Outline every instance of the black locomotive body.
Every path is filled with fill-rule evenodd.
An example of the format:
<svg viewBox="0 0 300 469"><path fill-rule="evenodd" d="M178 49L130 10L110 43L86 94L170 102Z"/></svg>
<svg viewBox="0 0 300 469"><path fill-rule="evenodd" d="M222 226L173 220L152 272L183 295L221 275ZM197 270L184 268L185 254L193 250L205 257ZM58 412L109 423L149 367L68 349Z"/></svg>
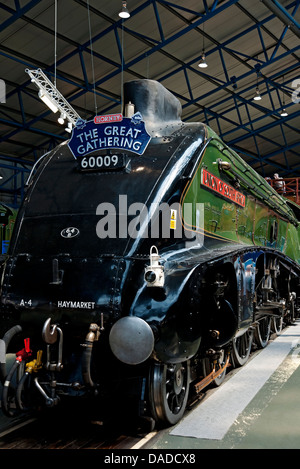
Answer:
<svg viewBox="0 0 300 469"><path fill-rule="evenodd" d="M3 266L1 289L1 373L4 386L2 405L5 414L13 414L12 401L20 411L41 405L53 406L67 396L92 396L104 401L111 393L135 389L141 413L165 424L174 424L182 417L189 395L196 395L210 383L221 384L228 364L243 365L249 357L253 336L260 347L266 344L270 330L295 319L299 289L299 223L292 208L258 177L259 185L253 184L253 172L248 174L239 159L234 172L233 155L209 128L202 124L184 124L180 119L180 106L177 100L158 83L146 80L128 83L125 87L125 100L137 108L132 117L113 116L78 125L72 140L76 148L67 142L57 147L43 158L30 181L24 201L19 211L9 251ZM274 219L263 242L257 242L271 212ZM9 371L6 366L7 354L18 350L15 363ZM279 235L290 232L289 253ZM11 385L16 369L19 375L14 392ZM259 222L251 220L254 205ZM146 126L146 135L141 128L141 116ZM213 185L220 180L219 194Z"/></svg>

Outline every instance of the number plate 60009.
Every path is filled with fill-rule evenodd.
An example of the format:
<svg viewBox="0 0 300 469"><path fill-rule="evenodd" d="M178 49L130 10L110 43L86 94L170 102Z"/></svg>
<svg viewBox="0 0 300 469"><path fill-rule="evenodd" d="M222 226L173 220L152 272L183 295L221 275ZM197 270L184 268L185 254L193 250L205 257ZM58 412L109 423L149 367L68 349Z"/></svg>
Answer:
<svg viewBox="0 0 300 469"><path fill-rule="evenodd" d="M95 156L91 155L78 158L79 166L80 171L103 171L118 170L126 167L126 160L125 155L121 154L117 155L116 153L112 155L99 155Z"/></svg>

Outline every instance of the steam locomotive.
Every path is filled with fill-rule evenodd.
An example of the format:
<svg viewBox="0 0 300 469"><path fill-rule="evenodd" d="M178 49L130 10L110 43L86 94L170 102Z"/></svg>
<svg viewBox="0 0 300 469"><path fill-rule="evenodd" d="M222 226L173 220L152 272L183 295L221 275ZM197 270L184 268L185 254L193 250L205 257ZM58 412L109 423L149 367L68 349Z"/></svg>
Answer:
<svg viewBox="0 0 300 469"><path fill-rule="evenodd" d="M25 197L18 214L8 253L2 266L1 293L0 377L3 385L2 410L7 415L44 406L53 407L73 397L105 402L111 394L134 395L138 403L137 413L162 425L173 425L181 419L190 400L196 399L208 385L221 385L228 366L242 366L248 359L253 341L260 347L266 346L271 331L279 332L283 324L293 322L298 314L300 259L300 207L281 196L214 133L212 129L202 123L184 123L181 119L181 106L177 98L159 83L151 80L134 80L124 84L125 113L99 116L90 121L78 120L70 139L45 155L31 173ZM7 356L14 353L13 365L8 367Z"/></svg>

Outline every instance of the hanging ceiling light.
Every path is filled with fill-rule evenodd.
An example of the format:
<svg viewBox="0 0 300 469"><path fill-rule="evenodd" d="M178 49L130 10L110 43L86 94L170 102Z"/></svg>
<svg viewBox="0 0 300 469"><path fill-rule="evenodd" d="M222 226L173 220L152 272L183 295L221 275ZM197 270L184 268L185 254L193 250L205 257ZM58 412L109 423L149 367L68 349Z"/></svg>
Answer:
<svg viewBox="0 0 300 469"><path fill-rule="evenodd" d="M256 89L255 96L252 98L256 101L258 101L262 99L261 95L260 94L259 88L258 79L260 72L259 68L256 67L257 78Z"/></svg>
<svg viewBox="0 0 300 469"><path fill-rule="evenodd" d="M204 24L203 22L202 32L203 44L202 51L201 60L198 65L201 68L207 68L208 66L207 62L206 61L204 45Z"/></svg>
<svg viewBox="0 0 300 469"><path fill-rule="evenodd" d="M65 113L61 113L59 118L58 119L58 123L62 125L63 125L66 118L66 114Z"/></svg>
<svg viewBox="0 0 300 469"><path fill-rule="evenodd" d="M58 108L53 101L52 101L50 96L42 91L41 89L38 94L39 98L51 109L53 113L56 113L58 110Z"/></svg>
<svg viewBox="0 0 300 469"><path fill-rule="evenodd" d="M256 88L256 93L253 99L256 101L258 101L262 99L261 95L260 94L258 86Z"/></svg>
<svg viewBox="0 0 300 469"><path fill-rule="evenodd" d="M204 50L203 49L201 60L198 65L201 68L207 68L208 66L206 61L205 54Z"/></svg>
<svg viewBox="0 0 300 469"><path fill-rule="evenodd" d="M284 77L283 75L282 84L282 102L283 108L280 114L281 117L285 117L289 115L288 114L285 108L285 98L283 89L284 83Z"/></svg>
<svg viewBox="0 0 300 469"><path fill-rule="evenodd" d="M71 128L76 125L77 120L81 118L79 115L68 102L61 94L44 73L41 69L33 70L25 69L26 73L28 73L30 77L32 82L37 86L39 90L38 95L41 100L55 113L60 110L60 116L58 119L59 124L64 124L65 119L71 124ZM69 132L71 131L69 126L67 127Z"/></svg>
<svg viewBox="0 0 300 469"><path fill-rule="evenodd" d="M124 19L129 18L130 16L130 14L127 8L127 3L126 1L122 1L122 10L119 12L119 16Z"/></svg>
<svg viewBox="0 0 300 469"><path fill-rule="evenodd" d="M72 131L72 129L73 127L71 122L68 122L68 125L65 129L66 132L71 133Z"/></svg>
<svg viewBox="0 0 300 469"><path fill-rule="evenodd" d="M68 122L67 128L72 130L73 124L75 127L77 120L81 118L78 114L58 90L56 86L56 68L57 46L57 6L58 0L55 0L55 33L54 56L54 85L41 69L31 70L27 69L25 70L31 78L31 82L35 84L39 90L38 93L39 98L49 107L53 113L60 111L60 116L57 122L63 125L66 118Z"/></svg>
<svg viewBox="0 0 300 469"><path fill-rule="evenodd" d="M1 173L0 174L0 180L4 178L3 177Z"/></svg>

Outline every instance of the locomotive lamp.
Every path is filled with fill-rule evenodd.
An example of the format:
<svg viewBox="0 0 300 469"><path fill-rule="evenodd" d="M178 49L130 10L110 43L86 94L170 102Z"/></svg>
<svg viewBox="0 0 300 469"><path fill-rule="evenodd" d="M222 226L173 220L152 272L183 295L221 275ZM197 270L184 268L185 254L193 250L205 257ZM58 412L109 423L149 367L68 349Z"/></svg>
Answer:
<svg viewBox="0 0 300 469"><path fill-rule="evenodd" d="M147 281L147 286L152 287L163 287L164 285L164 267L161 265L159 263L160 256L159 255L156 246L152 246L150 250L150 266L146 267L144 276L146 283Z"/></svg>
<svg viewBox="0 0 300 469"><path fill-rule="evenodd" d="M130 101L129 103L125 105L125 117L131 118L134 114L135 110L135 106Z"/></svg>

